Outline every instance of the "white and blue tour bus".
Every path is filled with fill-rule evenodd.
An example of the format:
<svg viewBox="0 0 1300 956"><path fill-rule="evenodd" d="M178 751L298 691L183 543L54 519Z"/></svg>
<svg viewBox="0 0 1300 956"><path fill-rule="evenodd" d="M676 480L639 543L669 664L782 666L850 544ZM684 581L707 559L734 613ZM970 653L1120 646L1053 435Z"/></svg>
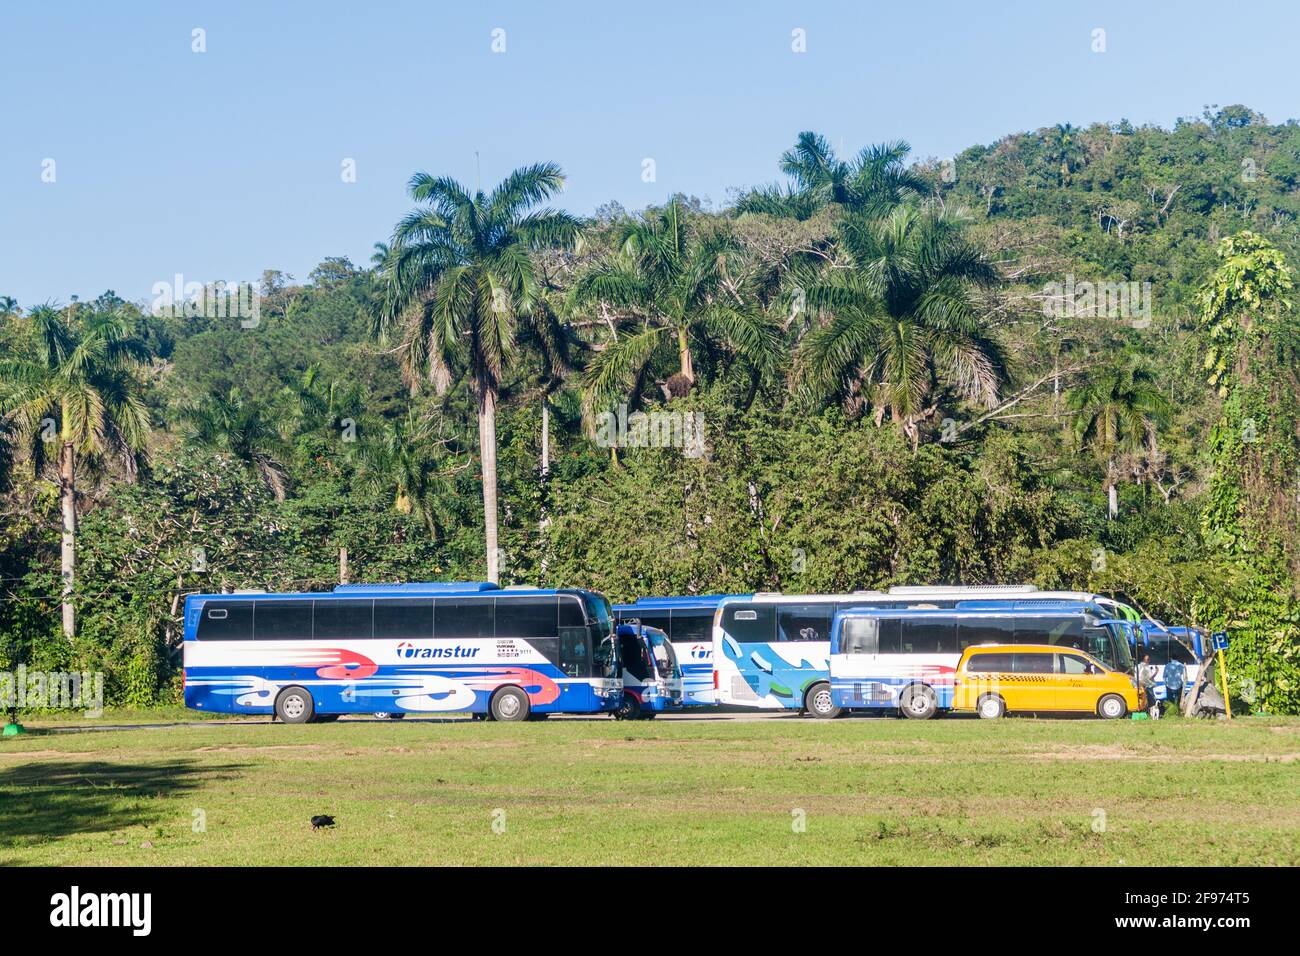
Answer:
<svg viewBox="0 0 1300 956"><path fill-rule="evenodd" d="M614 712L616 719L651 719L661 713L681 710L683 703L682 673L673 645L662 630L638 622L617 624L623 683L622 705Z"/></svg>
<svg viewBox="0 0 1300 956"><path fill-rule="evenodd" d="M962 652L969 646L996 644L1046 644L1083 651L1110 667L1133 675L1120 649L1128 649L1132 622L1102 615L1098 606L1090 602L1063 602L1049 607L1037 602L960 601L957 608L935 609L858 607L837 611L831 627L829 673L829 706L808 708L818 717L835 717L843 710L894 710L912 719L927 719L952 708L955 674Z"/></svg>
<svg viewBox="0 0 1300 956"><path fill-rule="evenodd" d="M219 713L272 714L289 724L334 719L343 714L470 714L480 718L513 721L559 713L613 713L622 703L622 678L611 609L602 594L574 589L501 588L491 583L415 583L395 585L340 585L331 592L286 594L252 593L190 595L185 601L183 655L184 700L188 707Z"/></svg>
<svg viewBox="0 0 1300 956"><path fill-rule="evenodd" d="M631 604L615 605L613 610L617 621L639 622L662 631L668 636L682 672L684 708L713 704L713 626L716 609L722 598L743 596L714 594L676 597L643 597Z"/></svg>
<svg viewBox="0 0 1300 956"><path fill-rule="evenodd" d="M835 612L851 608L892 608L945 609L1010 604L1022 612L1084 602L1098 618L1128 620L1118 601L1086 592L1039 591L1034 586L894 588L887 592L869 591L829 595L791 595L767 593L725 598L717 606L713 628L714 700L719 704L778 710L789 708L827 717L834 712L829 675L830 631ZM1094 655L1114 669L1133 671L1130 627L1118 634L1108 631L1108 644ZM1050 627L1044 637L1034 643L1050 643Z"/></svg>

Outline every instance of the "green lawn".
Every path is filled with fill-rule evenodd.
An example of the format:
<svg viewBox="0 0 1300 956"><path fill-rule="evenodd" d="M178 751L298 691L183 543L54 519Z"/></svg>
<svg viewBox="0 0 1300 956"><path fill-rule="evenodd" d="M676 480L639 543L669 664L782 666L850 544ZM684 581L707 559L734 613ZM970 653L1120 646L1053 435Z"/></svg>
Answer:
<svg viewBox="0 0 1300 956"><path fill-rule="evenodd" d="M885 718L826 721L779 717L747 721L693 720L617 723L610 720L556 720L518 725L445 721L348 721L323 725L205 722L133 730L69 731L69 722L31 722L29 735L0 739L0 863L97 865L288 864L960 864L1295 865L1300 856L1300 720L1251 718L1233 721L941 720L921 723ZM322 812L338 818L335 830L312 832L308 818Z"/></svg>

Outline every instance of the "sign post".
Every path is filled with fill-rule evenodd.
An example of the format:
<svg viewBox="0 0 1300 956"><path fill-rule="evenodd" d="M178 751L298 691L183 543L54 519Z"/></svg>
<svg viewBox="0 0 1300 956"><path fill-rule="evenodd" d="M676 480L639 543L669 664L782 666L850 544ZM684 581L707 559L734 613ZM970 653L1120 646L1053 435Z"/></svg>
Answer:
<svg viewBox="0 0 1300 956"><path fill-rule="evenodd" d="M1228 636L1226 632L1216 632L1212 634L1212 639L1217 658L1220 687L1223 698L1226 717L1229 721L1232 717L1229 697L1225 657L1224 652L1228 646Z"/></svg>

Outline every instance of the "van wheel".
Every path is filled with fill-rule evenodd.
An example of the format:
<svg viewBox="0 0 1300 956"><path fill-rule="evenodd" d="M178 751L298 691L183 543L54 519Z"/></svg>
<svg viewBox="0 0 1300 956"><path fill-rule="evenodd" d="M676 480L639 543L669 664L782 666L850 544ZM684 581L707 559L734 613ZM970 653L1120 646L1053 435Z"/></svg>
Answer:
<svg viewBox="0 0 1300 956"><path fill-rule="evenodd" d="M818 683L809 688L805 696L804 703L805 711L818 718L827 719L838 717L842 710L833 704L830 685L826 683Z"/></svg>
<svg viewBox="0 0 1300 956"><path fill-rule="evenodd" d="M907 718L922 720L929 719L934 716L937 711L937 699L935 693L930 687L923 685L911 685L904 690L900 697L899 704L902 712Z"/></svg>
<svg viewBox="0 0 1300 956"><path fill-rule="evenodd" d="M1006 705L1002 698L993 694L986 694L980 698L977 704L977 712L980 717L986 719L999 719L1006 715Z"/></svg>
<svg viewBox="0 0 1300 956"><path fill-rule="evenodd" d="M1127 713L1127 705L1123 698L1118 695L1108 694L1101 698L1097 706L1098 715L1106 719L1118 719L1124 717Z"/></svg>
<svg viewBox="0 0 1300 956"><path fill-rule="evenodd" d="M520 689L513 687L506 687L496 692L492 699L490 707L492 717L497 721L508 722L519 721L527 719L530 705L527 695Z"/></svg>
<svg viewBox="0 0 1300 956"><path fill-rule="evenodd" d="M405 717L405 712L374 712L372 716L377 719L384 720L399 720Z"/></svg>
<svg viewBox="0 0 1300 956"><path fill-rule="evenodd" d="M310 722L314 715L314 701L309 692L302 687L292 686L282 691L276 700L274 709L277 717L285 723L297 724Z"/></svg>
<svg viewBox="0 0 1300 956"><path fill-rule="evenodd" d="M621 705L612 713L616 720L635 720L640 718L641 714L641 702L632 694L624 692Z"/></svg>

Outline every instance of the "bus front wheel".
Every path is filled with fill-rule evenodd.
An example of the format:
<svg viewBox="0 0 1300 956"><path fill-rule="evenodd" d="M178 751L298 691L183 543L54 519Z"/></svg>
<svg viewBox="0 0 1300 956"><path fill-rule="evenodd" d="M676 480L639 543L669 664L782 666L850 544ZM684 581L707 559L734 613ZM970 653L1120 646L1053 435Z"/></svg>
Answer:
<svg viewBox="0 0 1300 956"><path fill-rule="evenodd" d="M527 695L520 689L513 687L508 687L498 690L492 699L490 707L492 716L495 720L505 722L525 720L529 713L529 701Z"/></svg>
<svg viewBox="0 0 1300 956"><path fill-rule="evenodd" d="M635 720L641 718L641 704L639 700L635 695L625 692L620 706L613 713L616 720Z"/></svg>
<svg viewBox="0 0 1300 956"><path fill-rule="evenodd" d="M826 683L818 683L809 688L805 696L804 703L805 711L818 718L829 719L838 717L842 709L834 705L830 685Z"/></svg>
<svg viewBox="0 0 1300 956"><path fill-rule="evenodd" d="M292 686L281 692L275 703L275 714L282 722L296 724L310 722L314 715L314 701L309 692L302 687Z"/></svg>
<svg viewBox="0 0 1300 956"><path fill-rule="evenodd" d="M925 720L933 717L937 711L937 698L932 688L924 685L911 685L904 690L899 699L900 708L905 716L911 719Z"/></svg>

